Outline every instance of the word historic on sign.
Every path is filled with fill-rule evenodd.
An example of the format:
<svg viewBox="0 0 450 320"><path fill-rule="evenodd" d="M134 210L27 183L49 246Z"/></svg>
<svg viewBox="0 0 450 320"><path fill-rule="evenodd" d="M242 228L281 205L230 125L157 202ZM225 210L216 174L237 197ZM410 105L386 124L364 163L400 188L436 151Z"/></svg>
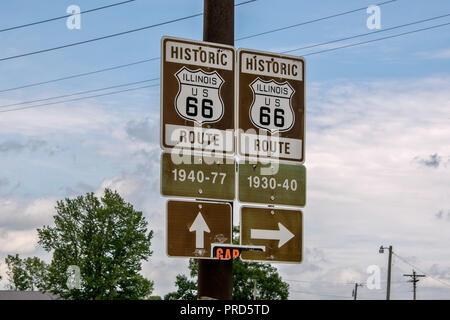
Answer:
<svg viewBox="0 0 450 320"><path fill-rule="evenodd" d="M242 58L241 66L242 72L247 73L268 76L280 78L284 78L303 81L302 72L302 63L299 61L295 61L291 59L286 59L278 57L271 57L263 55L251 54L247 53L243 53Z"/></svg>
<svg viewBox="0 0 450 320"><path fill-rule="evenodd" d="M194 65L210 67L228 70L233 70L233 55L231 50L225 50L220 48L216 48L190 43L184 43L172 41L168 41L166 45L166 61L178 63L182 63Z"/></svg>

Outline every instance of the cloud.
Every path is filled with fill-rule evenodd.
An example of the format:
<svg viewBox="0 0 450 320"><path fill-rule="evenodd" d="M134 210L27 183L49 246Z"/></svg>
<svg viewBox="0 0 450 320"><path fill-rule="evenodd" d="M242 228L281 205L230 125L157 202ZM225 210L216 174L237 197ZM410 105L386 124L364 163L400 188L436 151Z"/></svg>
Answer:
<svg viewBox="0 0 450 320"><path fill-rule="evenodd" d="M0 199L0 208L1 212L0 217L0 226L9 230L21 230L31 228L37 228L52 222L52 218L55 213L55 209L57 198L53 197L43 198L38 198L28 202L26 200L15 197L5 197Z"/></svg>
<svg viewBox="0 0 450 320"><path fill-rule="evenodd" d="M432 52L424 52L418 54L429 59L450 59L450 49L443 49L441 50L440 50Z"/></svg>
<svg viewBox="0 0 450 320"><path fill-rule="evenodd" d="M33 152L43 152L49 155L53 155L58 152L64 150L58 145L50 146L48 142L44 140L40 139L30 139L23 143L16 140L8 140L0 143L0 153L4 153L6 154L10 153Z"/></svg>
<svg viewBox="0 0 450 320"><path fill-rule="evenodd" d="M6 178L4 178L0 177L0 189L9 185L9 180Z"/></svg>
<svg viewBox="0 0 450 320"><path fill-rule="evenodd" d="M427 167L434 168L438 168L441 162L442 158L436 153L429 155L428 159L424 159L419 157L418 156L414 158L415 161L420 164Z"/></svg>
<svg viewBox="0 0 450 320"><path fill-rule="evenodd" d="M446 214L444 210L440 210L435 214L435 218L439 220L445 220L450 221L450 209Z"/></svg>
<svg viewBox="0 0 450 320"><path fill-rule="evenodd" d="M131 120L126 123L125 129L127 134L133 139L149 143L155 144L159 144L159 134L160 128L159 119L151 119L148 117L140 120Z"/></svg>
<svg viewBox="0 0 450 320"><path fill-rule="evenodd" d="M25 230L6 230L2 228L0 231L0 253L11 254L15 253L24 254L29 253L34 251L37 245L38 238L37 236L37 232L35 229Z"/></svg>
<svg viewBox="0 0 450 320"><path fill-rule="evenodd" d="M349 81L310 84L307 93L306 140L307 204L304 210L304 262L299 265L276 264L283 278L311 281L308 291L351 298L352 283L367 280L366 267L373 264L381 266L383 282L385 278L387 256L378 253L379 246L392 244L397 252L419 257L423 268L435 264L445 266L450 264L450 258L446 254L450 237L440 220L446 219L447 212L441 208L450 208L448 193L450 178L445 161L450 152L450 145L442 142L450 140L450 129L448 125L448 111L450 107L449 77L434 77L425 79L388 80L353 83ZM150 115L125 119L113 114L105 114L106 119L102 118L102 111L94 108L89 112L82 108L69 121L67 132L57 119L66 120L67 114L60 113L51 121L47 122L45 132L55 131L63 135L72 134L95 138L83 140L82 144L89 143L91 147L76 154L82 160L70 168L65 191L74 195L90 191L102 196L104 187L115 189L138 210L143 211L151 229L155 231L151 249L155 252L144 265L142 273L155 281L155 294L163 295L172 290L176 274L187 273L187 259L167 258L165 252L165 200L159 193L160 166L159 121ZM1 206L0 226L10 231L27 230L51 217L43 213L53 212L50 203L57 198L36 198L29 201L4 196ZM100 153L106 164L111 164L109 171L90 180L83 174L86 169L82 159ZM361 297L383 298L383 290L373 291L361 289ZM402 289L392 291L396 298L410 298L409 287ZM402 266L407 270L401 270L396 266L393 278L403 282L402 273L411 271L410 266ZM440 291L432 291L429 296L437 298L444 296ZM30 134L39 132L36 122L31 124ZM7 132L22 132L17 124ZM236 210L234 224L239 224L239 212ZM311 297L292 293L290 298ZM434 170L417 170L417 164ZM6 130L0 118L0 132ZM430 212L437 213L435 219L430 219ZM291 286L301 292L301 285ZM49 211L37 209L47 207ZM50 200L46 206L44 199ZM16 178L8 176L10 181Z"/></svg>
<svg viewBox="0 0 450 320"><path fill-rule="evenodd" d="M54 137L57 134L67 134L85 135L88 131L91 136L95 132L104 132L114 128L123 122L123 117L120 117L117 112L111 110L111 108L104 108L100 107L94 103L84 102L79 102L75 107L70 104L62 104L51 108L51 112L46 109L39 108L7 113L2 113L0 120L0 134L11 134L17 136L18 132L23 136L35 137L40 136Z"/></svg>

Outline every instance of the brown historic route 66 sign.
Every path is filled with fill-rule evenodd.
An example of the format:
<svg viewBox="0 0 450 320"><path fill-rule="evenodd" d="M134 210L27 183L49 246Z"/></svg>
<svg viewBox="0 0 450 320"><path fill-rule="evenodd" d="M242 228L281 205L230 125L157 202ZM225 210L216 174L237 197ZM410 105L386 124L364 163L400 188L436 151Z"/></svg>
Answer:
<svg viewBox="0 0 450 320"><path fill-rule="evenodd" d="M305 101L305 64L303 58L294 56L276 54L244 49L238 49L239 64L238 79L238 91L237 126L239 130L238 135L238 150L240 155L248 157L275 159L296 163L304 163Z"/></svg>
<svg viewBox="0 0 450 320"><path fill-rule="evenodd" d="M213 151L234 154L234 120L235 72L235 50L232 46L166 37L162 37L161 100L161 145L163 149L188 149L198 151Z"/></svg>

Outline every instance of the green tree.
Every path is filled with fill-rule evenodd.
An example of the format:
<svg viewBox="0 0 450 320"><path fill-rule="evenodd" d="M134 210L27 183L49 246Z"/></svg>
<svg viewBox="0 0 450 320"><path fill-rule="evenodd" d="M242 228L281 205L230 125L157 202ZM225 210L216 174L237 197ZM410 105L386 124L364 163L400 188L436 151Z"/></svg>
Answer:
<svg viewBox="0 0 450 320"><path fill-rule="evenodd" d="M152 254L150 248L153 231L146 232L148 224L140 211L136 211L131 204L125 202L117 192L105 189L103 197L99 199L91 193L72 199L67 198L63 201L58 201L56 207L57 214L53 217L55 226L45 226L38 230L39 244L48 252L53 252L53 257L48 269L47 285L48 291L67 299L140 299L149 297L153 290L153 282L140 275L142 261L147 260ZM69 266L77 266L80 271L80 287L68 287L68 277L73 276L67 273Z"/></svg>
<svg viewBox="0 0 450 320"><path fill-rule="evenodd" d="M289 285L282 280L278 273L277 269L269 264L254 262L249 262L238 259L233 260L233 283L232 296L233 300L252 300L254 297L254 288L256 279L256 289L257 293L256 298L260 300L287 300L289 293ZM175 283L177 290L166 295L165 300L193 300L197 299L197 287L198 265L197 260L189 259L190 280L184 275L177 275ZM239 234L239 227L234 227L233 234ZM240 239L235 236L233 243L238 244Z"/></svg>
<svg viewBox="0 0 450 320"><path fill-rule="evenodd" d="M8 269L7 274L9 283L8 283L7 287L12 290L28 291L32 291L36 289L44 291L46 286L47 270L47 266L45 262L36 257L29 257L22 260L17 253L16 255L9 255L4 259Z"/></svg>

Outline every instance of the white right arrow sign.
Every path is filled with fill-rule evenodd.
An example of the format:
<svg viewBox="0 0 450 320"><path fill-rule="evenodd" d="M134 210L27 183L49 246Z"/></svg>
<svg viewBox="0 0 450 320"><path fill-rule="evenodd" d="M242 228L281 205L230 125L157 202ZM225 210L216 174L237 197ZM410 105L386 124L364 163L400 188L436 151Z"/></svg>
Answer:
<svg viewBox="0 0 450 320"><path fill-rule="evenodd" d="M282 246L295 236L295 235L286 228L283 224L279 223L278 222L278 226L279 230L275 230L255 229L251 229L251 238L254 239L277 240L279 240L278 247L279 248Z"/></svg>

